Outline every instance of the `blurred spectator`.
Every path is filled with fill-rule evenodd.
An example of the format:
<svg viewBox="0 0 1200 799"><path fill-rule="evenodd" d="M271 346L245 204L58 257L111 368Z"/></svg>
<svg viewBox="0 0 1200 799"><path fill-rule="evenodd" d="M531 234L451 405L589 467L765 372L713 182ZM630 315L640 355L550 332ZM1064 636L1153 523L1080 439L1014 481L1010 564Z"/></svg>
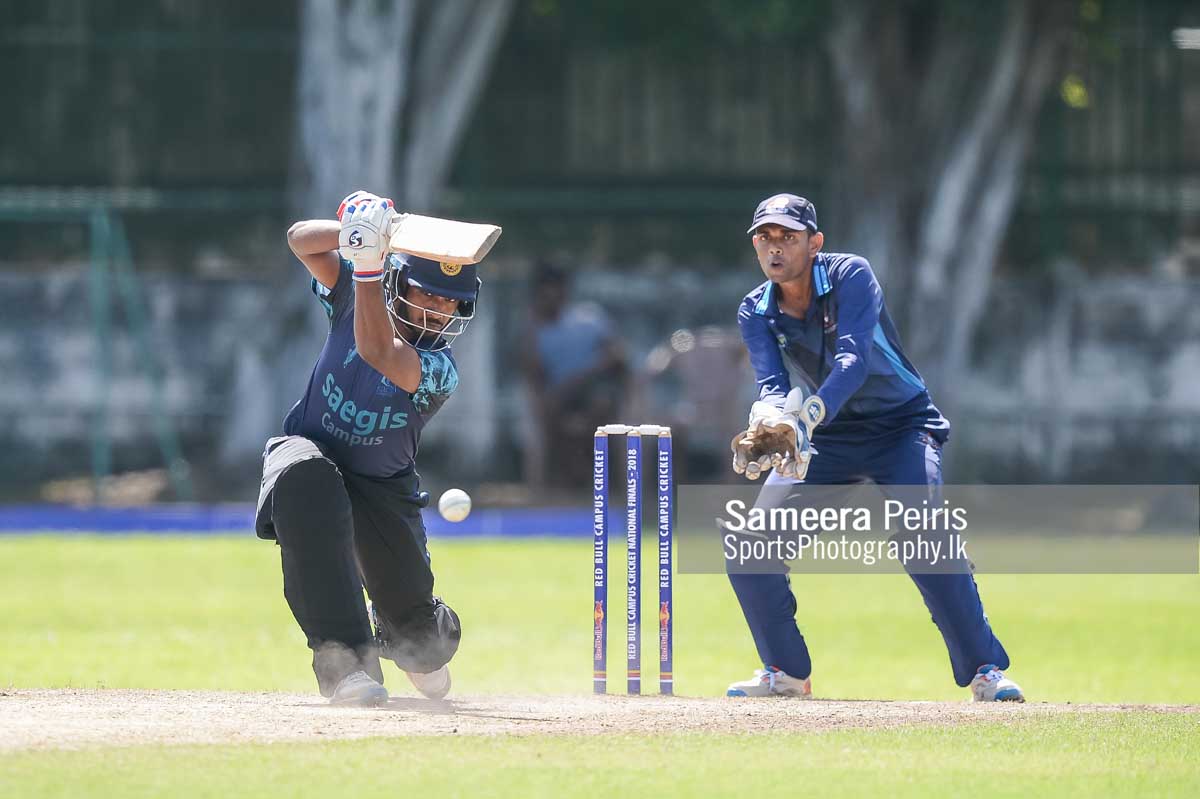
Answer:
<svg viewBox="0 0 1200 799"><path fill-rule="evenodd" d="M534 270L532 315L523 365L524 378L532 411L532 424L526 435L526 477L532 486L585 490L590 484L590 460L579 455L590 450L593 433L598 425L618 422L629 375L623 345L605 311L595 302L571 302L568 274L550 263L542 263Z"/></svg>
<svg viewBox="0 0 1200 799"><path fill-rule="evenodd" d="M697 329L680 329L650 352L638 377L632 415L639 420L671 426L675 445L675 479L677 484L688 481L721 480L730 474L730 439L744 426L749 407L757 397L755 379L740 333L735 326L704 326Z"/></svg>

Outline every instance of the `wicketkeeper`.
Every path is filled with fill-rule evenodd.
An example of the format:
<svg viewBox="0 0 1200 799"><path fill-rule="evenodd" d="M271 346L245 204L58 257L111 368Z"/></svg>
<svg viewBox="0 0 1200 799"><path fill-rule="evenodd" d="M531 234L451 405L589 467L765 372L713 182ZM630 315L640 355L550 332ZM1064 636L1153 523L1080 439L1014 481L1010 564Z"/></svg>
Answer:
<svg viewBox="0 0 1200 799"><path fill-rule="evenodd" d="M395 213L392 202L360 190L342 200L337 220L299 221L288 230L288 245L312 275L311 288L329 316L330 328L305 392L284 419L283 435L267 441L256 525L259 537L276 540L281 550L285 597L310 646L320 692L335 704L372 705L388 701L378 655L393 660L426 697L443 698L451 688L448 664L458 647L462 627L455 612L433 593L434 581L421 514L429 495L420 489L415 460L421 432L458 385L458 372L449 347L473 317L480 287L476 266L440 263L413 256L387 255L387 233ZM370 615L363 593L364 585L372 603Z"/></svg>
<svg viewBox="0 0 1200 799"><path fill-rule="evenodd" d="M779 488L788 484L845 485L871 480L886 493L900 491L899 486L919 486L938 504L942 482L942 451L951 427L931 399L922 378L905 355L871 266L859 255L822 253L823 239L812 202L791 194L778 194L759 204L748 232L767 281L744 297L737 318L760 388L759 401L752 406L748 429L733 438L733 470L752 479L768 473L760 504L800 501ZM1001 671L1009 666L1009 658L985 616L969 563L936 575L909 572L946 643L955 680L961 686L970 686L976 701L1025 701L1021 689ZM811 658L795 619L797 604L787 574L732 574L728 575L742 608L763 666L751 679L728 686L730 696L811 695Z"/></svg>

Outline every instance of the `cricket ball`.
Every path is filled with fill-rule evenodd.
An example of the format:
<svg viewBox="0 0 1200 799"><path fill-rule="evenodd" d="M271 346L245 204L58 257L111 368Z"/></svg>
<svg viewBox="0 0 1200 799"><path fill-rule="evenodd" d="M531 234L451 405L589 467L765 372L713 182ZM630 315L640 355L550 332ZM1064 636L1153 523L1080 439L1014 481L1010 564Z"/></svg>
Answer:
<svg viewBox="0 0 1200 799"><path fill-rule="evenodd" d="M438 509L443 518L451 522L461 522L470 514L472 503L470 496L463 490L456 488L452 488L443 493L438 502Z"/></svg>

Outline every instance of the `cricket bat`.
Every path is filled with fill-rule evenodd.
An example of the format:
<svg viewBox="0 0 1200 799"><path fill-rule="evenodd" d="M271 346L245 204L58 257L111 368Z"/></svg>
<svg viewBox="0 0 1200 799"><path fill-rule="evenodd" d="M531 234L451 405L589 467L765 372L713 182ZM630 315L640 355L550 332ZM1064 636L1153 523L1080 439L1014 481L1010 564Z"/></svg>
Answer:
<svg viewBox="0 0 1200 799"><path fill-rule="evenodd" d="M470 223L407 213L396 215L389 232L389 251L402 252L437 261L456 264L472 264L481 261L496 243L502 231L497 225Z"/></svg>

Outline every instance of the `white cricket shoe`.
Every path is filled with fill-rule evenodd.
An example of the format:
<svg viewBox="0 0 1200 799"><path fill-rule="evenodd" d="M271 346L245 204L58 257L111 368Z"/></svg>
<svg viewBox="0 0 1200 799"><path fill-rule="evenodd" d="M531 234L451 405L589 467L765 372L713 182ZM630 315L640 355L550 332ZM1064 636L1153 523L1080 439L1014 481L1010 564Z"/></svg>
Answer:
<svg viewBox="0 0 1200 799"><path fill-rule="evenodd" d="M805 699L811 698L811 678L800 679L791 676L775 667L757 670L751 679L733 683L728 687L726 695L730 697L757 697L776 696L795 697Z"/></svg>
<svg viewBox="0 0 1200 799"><path fill-rule="evenodd" d="M1021 689L1016 683L1007 677L993 664L982 665L969 685L975 702L1005 701L1023 703L1025 698Z"/></svg>
<svg viewBox="0 0 1200 799"><path fill-rule="evenodd" d="M330 698L330 703L334 705L347 706L370 707L382 705L388 702L389 696L385 687L370 676L364 671L359 670L351 673L339 681Z"/></svg>
<svg viewBox="0 0 1200 799"><path fill-rule="evenodd" d="M444 665L431 673L405 672L412 683L423 696L430 699L439 700L445 698L451 687L451 677L448 665Z"/></svg>

